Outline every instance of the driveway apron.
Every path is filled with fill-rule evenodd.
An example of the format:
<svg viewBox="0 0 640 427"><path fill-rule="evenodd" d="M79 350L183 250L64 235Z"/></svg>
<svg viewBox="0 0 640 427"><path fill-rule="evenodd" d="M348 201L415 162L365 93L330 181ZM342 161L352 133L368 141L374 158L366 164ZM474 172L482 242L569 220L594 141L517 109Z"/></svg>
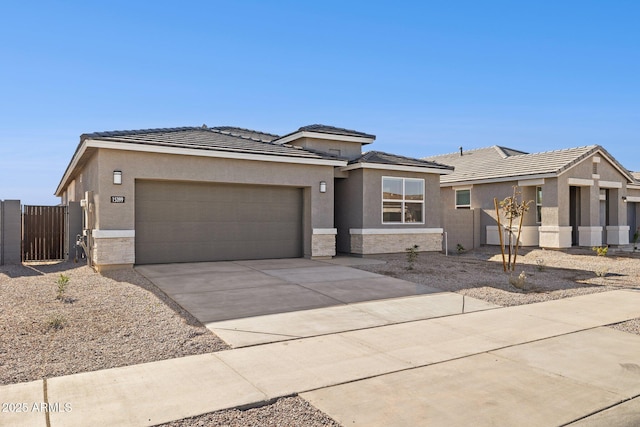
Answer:
<svg viewBox="0 0 640 427"><path fill-rule="evenodd" d="M200 321L204 323L335 306L359 302L437 293L437 289L340 265L305 259L268 260L149 265L137 266L136 270L146 277Z"/></svg>

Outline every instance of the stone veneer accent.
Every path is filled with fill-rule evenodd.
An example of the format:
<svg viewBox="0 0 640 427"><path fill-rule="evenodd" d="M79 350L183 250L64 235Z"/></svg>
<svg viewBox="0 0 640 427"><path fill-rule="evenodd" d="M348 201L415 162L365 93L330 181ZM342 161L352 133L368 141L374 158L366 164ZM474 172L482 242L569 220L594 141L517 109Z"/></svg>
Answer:
<svg viewBox="0 0 640 427"><path fill-rule="evenodd" d="M332 257L336 255L336 239L337 229L313 229L312 242L311 257L314 258Z"/></svg>
<svg viewBox="0 0 640 427"><path fill-rule="evenodd" d="M105 266L112 265L133 265L135 262L135 237L119 237L113 238L109 237L99 238L94 238L93 257L92 261L98 270Z"/></svg>
<svg viewBox="0 0 640 427"><path fill-rule="evenodd" d="M442 251L442 229L409 229L416 232L408 232L408 230L388 229L375 229L353 230L350 230L350 243L351 253L364 255L386 253L398 253L405 252L407 248L417 245L419 246L418 252L435 251Z"/></svg>

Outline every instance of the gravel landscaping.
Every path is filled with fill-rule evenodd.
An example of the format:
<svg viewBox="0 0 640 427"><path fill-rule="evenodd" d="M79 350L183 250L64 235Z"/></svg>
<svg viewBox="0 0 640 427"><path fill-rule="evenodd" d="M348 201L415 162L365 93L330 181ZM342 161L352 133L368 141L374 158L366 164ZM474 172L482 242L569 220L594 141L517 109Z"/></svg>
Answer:
<svg viewBox="0 0 640 427"><path fill-rule="evenodd" d="M385 260L385 264L366 265L357 267L361 269L435 287L447 291L456 292L503 306L521 305L623 288L640 288L640 258L628 255L618 256L610 252L609 256L597 256L592 251L581 249L566 251L545 250L541 249L525 250L518 254L516 267L513 273L504 272L499 248L487 247L455 255L445 256L439 253L420 253L412 269L408 268L407 254L376 255L374 259ZM517 278L523 271L526 277L523 289L519 289L510 283L510 277Z"/></svg>
<svg viewBox="0 0 640 427"><path fill-rule="evenodd" d="M142 276L133 270L114 271L101 276L85 265L69 263L51 263L0 267L0 385L37 380L43 378L136 364L227 349L227 345ZM640 289L640 257L636 254L610 252L608 256L597 256L590 250L555 251L551 250L524 250L518 257L518 264L513 275L503 272L500 251L496 248L484 248L448 256L436 253L420 253L411 270L405 253L375 256L387 263L357 267L362 269L462 294L503 306L519 305L618 289ZM336 422L299 397L288 397L259 408L216 412L165 424L172 427L195 426L339 426ZM611 326L622 331L640 334L640 318ZM69 277L68 285L58 292L60 274Z"/></svg>
<svg viewBox="0 0 640 427"><path fill-rule="evenodd" d="M545 250L541 249L523 250L518 255L514 273L504 273L501 254L499 247L484 247L475 250L447 256L439 253L420 253L412 269L408 268L407 254L376 255L375 259L385 260L385 264L361 266L357 268L414 282L465 295L503 306L521 305L620 289L640 289L640 253L618 252L611 251L607 256L598 256L590 249L572 249L567 251ZM611 326L623 331L640 334L640 318ZM519 277L524 271L524 278L521 289L510 283Z"/></svg>
<svg viewBox="0 0 640 427"><path fill-rule="evenodd" d="M228 348L226 344L134 270L115 271L102 277L84 264L59 263L46 265L0 266L0 385L148 362L184 356L213 352ZM61 273L70 278L62 299L58 299L57 282Z"/></svg>
<svg viewBox="0 0 640 427"><path fill-rule="evenodd" d="M278 400L272 404L242 411L237 409L220 411L163 424L162 427L210 427L214 426L237 427L244 427L248 426L259 427L340 427L338 423L300 397L286 397Z"/></svg>

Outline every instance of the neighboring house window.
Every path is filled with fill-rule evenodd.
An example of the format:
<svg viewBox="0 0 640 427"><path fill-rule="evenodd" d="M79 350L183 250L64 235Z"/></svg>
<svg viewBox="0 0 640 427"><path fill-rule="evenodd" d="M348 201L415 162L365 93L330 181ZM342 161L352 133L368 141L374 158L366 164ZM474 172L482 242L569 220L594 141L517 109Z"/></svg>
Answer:
<svg viewBox="0 0 640 427"><path fill-rule="evenodd" d="M536 186L536 221L538 224L542 223L542 187L538 186L537 188Z"/></svg>
<svg viewBox="0 0 640 427"><path fill-rule="evenodd" d="M382 177L382 201L383 223L423 223L424 201L424 180L407 178Z"/></svg>
<svg viewBox="0 0 640 427"><path fill-rule="evenodd" d="M462 190L457 190L455 191L456 201L456 209L470 209L471 205L470 200L470 189L464 189Z"/></svg>

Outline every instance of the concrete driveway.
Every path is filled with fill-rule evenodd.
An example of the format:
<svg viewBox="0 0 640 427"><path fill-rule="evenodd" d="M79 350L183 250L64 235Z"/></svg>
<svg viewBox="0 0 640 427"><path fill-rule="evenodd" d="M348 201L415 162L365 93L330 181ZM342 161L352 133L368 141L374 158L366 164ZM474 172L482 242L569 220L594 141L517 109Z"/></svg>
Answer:
<svg viewBox="0 0 640 427"><path fill-rule="evenodd" d="M146 277L204 324L226 320L342 305L359 302L437 293L441 290L356 269L340 264L377 262L372 260L340 258L328 262L303 259L288 259L170 264L137 266L136 270Z"/></svg>

